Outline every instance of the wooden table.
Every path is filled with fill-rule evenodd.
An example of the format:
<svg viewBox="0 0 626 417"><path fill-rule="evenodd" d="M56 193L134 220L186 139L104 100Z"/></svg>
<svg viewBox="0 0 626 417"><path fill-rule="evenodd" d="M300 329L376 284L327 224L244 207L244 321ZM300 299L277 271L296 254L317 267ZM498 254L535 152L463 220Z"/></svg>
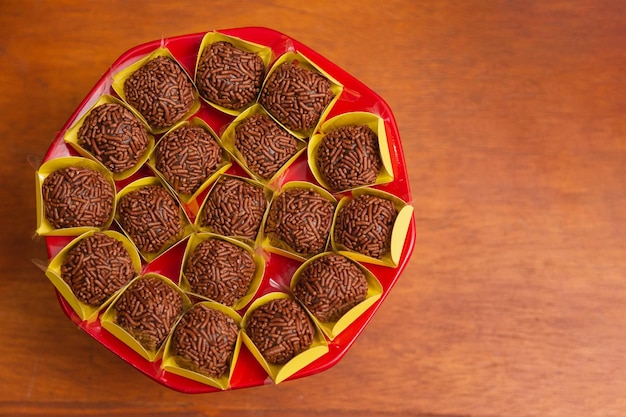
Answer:
<svg viewBox="0 0 626 417"><path fill-rule="evenodd" d="M2 195L0 204L5 233L2 243L0 294L0 415L74 416L171 415L198 416L475 416L626 416L626 81L626 3L618 1L343 1L295 2L213 1L89 2L4 0L0 5L0 115ZM395 113L408 163L417 227L417 241L411 263L361 337L338 365L318 375L278 385L204 395L184 395L162 387L133 369L79 330L62 314L50 283L30 260L46 258L44 240L31 239L35 226L35 188L32 161L42 157L52 139L103 72L124 50L159 37L254 25L270 27L288 34L329 58L384 97Z"/></svg>

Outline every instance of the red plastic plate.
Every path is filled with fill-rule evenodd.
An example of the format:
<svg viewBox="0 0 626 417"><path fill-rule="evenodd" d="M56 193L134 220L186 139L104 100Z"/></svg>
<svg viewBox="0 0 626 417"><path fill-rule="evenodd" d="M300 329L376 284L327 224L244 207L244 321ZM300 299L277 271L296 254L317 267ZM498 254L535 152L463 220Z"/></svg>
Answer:
<svg viewBox="0 0 626 417"><path fill-rule="evenodd" d="M270 47L276 58L289 51L297 51L305 55L342 84L345 88L327 118L350 111L367 111L377 114L384 119L394 172L394 181L383 186L374 187L395 195L410 204L412 200L401 142L395 120L391 110L381 97L349 74L305 45L281 33L267 28L250 27L223 30L219 32ZM131 49L118 58L96 84L58 133L43 161L77 153L63 142L63 136L67 129L90 108L102 94L116 95L111 87L112 75L147 55L160 46L167 47L193 78L197 53L204 33L197 33L150 42ZM383 294L377 302L329 344L329 352L288 379L295 379L315 374L334 366L352 345L385 299L403 271L412 253L415 241L415 222L412 218L399 264L394 268L364 264L379 280L383 288ZM65 300L57 292L57 297L64 313L83 330L128 363L152 379L172 389L187 393L202 393L219 391L219 389L163 371L159 367L159 362L148 362L100 326L99 319L92 323L82 322ZM230 389L236 389L273 383L246 347L242 345L240 356L235 366ZM264 278L256 297L261 296L283 286L288 287L292 275L300 263L277 255L269 255ZM144 265L142 272L158 272L177 282L186 239L150 263ZM233 118L203 103L196 115L204 120L220 135ZM305 153L288 170L283 181L302 180L317 183L309 169ZM47 237L46 242L49 258L53 257L74 237ZM152 174L145 166L134 176L117 184L119 190L126 184L140 177ZM235 164L226 172L246 176L245 172Z"/></svg>

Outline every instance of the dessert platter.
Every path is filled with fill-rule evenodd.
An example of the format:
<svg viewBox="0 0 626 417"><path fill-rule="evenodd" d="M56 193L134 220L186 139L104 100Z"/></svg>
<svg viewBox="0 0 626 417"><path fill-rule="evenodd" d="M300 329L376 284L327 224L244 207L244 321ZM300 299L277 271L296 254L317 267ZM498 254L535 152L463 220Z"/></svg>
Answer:
<svg viewBox="0 0 626 417"><path fill-rule="evenodd" d="M266 28L253 27L212 31L163 39L140 45L121 55L94 86L54 139L36 173L37 207L37 234L45 238L49 260L44 270L67 317L85 332L142 373L169 388L192 394L250 387L313 375L334 366L355 342L403 272L413 250L415 235L412 201L399 132L391 109L375 92L318 53L289 36Z"/></svg>

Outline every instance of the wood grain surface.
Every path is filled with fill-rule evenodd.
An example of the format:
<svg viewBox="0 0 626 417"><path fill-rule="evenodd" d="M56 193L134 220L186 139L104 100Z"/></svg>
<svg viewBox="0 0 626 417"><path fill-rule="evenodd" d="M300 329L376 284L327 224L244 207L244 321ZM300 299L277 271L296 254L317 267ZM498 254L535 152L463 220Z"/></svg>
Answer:
<svg viewBox="0 0 626 417"><path fill-rule="evenodd" d="M424 417L625 416L626 404L626 3L619 1L447 1L378 0L314 1L27 1L0 1L0 133L1 217L3 226L0 266L0 415L13 416L417 416ZM35 228L34 161L42 157L52 139L107 67L128 48L162 37L244 26L265 26L284 32L324 55L380 94L395 112L407 160L417 224L417 241L411 263L360 338L339 364L318 375L277 385L204 395L185 395L166 389L140 374L74 326L61 312L50 283L30 259L46 259L44 240L31 239Z"/></svg>

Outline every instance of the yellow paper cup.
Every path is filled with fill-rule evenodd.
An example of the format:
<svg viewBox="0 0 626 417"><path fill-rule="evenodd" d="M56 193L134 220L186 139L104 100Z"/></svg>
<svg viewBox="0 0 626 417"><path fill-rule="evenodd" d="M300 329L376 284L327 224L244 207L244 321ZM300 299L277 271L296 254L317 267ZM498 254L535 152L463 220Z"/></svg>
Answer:
<svg viewBox="0 0 626 417"><path fill-rule="evenodd" d="M352 197L345 197L340 200L337 207L331 230L331 241L333 250L345 256L358 262L363 262L378 265L393 267L397 267L406 239L408 230L413 213L413 207L394 195L379 190L368 188L360 188L352 191ZM347 203L358 196L368 194L392 201L397 212L397 216L392 229L390 249L382 258L378 259L349 249L335 241L335 229L338 216Z"/></svg>
<svg viewBox="0 0 626 417"><path fill-rule="evenodd" d="M212 44L218 42L227 42L240 49L247 52L251 52L257 54L263 62L266 74L273 57L273 52L271 48L235 37L213 31L206 33L202 40L198 53L196 62L194 79L197 85L197 75L200 59L205 49L211 47ZM241 113L244 109L233 110L222 106L207 99L201 95L200 96L203 101L222 112L235 116Z"/></svg>
<svg viewBox="0 0 626 417"><path fill-rule="evenodd" d="M230 362L229 372L219 378L214 378L192 370L185 367L180 359L173 350L172 345L172 337L178 324L182 318L181 316L176 325L170 334L165 344L163 358L161 365L161 369L174 374L205 384L224 390L229 387L235 365L237 361L241 345L241 333L239 332ZM237 324L239 329L241 325L241 317L233 309L212 301L206 301L198 303L212 309L220 311L233 319Z"/></svg>
<svg viewBox="0 0 626 417"><path fill-rule="evenodd" d="M163 182L173 194L177 195L179 199L183 204L187 204L191 201L196 200L199 195L214 182L218 175L229 169L232 165L231 158L228 152L224 151L221 141L210 126L202 119L195 117L192 119L180 122L175 125L161 137L151 153L148 164L157 175L161 178ZM202 184L193 194L186 194L177 192L171 184L167 180L163 174L157 169L156 154L159 144L165 137L181 127L190 125L202 128L215 140L222 150L222 158L220 163L217 168Z"/></svg>
<svg viewBox="0 0 626 417"><path fill-rule="evenodd" d="M317 125L313 128L306 130L292 130L285 128L299 138L308 138L317 130L319 126L324 120L338 99L343 89L343 85L339 83L336 79L317 65L303 54L296 52L287 52L277 59L268 73L264 82L262 89L264 89L270 77L276 70L281 65L288 62L298 61L298 65L306 69L319 74L323 76L330 81L331 85L330 89L334 95L333 98L322 112L318 121Z"/></svg>
<svg viewBox="0 0 626 417"><path fill-rule="evenodd" d="M385 127L384 120L380 117L374 114L365 112L351 112L336 116L323 123L318 134L313 135L309 143L307 154L309 166L315 178L324 188L331 189L328 183L320 171L317 161L318 150L326 135L335 129L346 126L363 125L367 126L377 135L380 155L382 163L381 168L374 183L361 185L345 189L337 190L332 190L336 192L341 192L365 186L389 183L394 180L393 169L388 144Z"/></svg>
<svg viewBox="0 0 626 417"><path fill-rule="evenodd" d="M50 160L41 165L36 173L36 193L37 225L36 234L43 236L76 236L91 230L104 230L109 228L114 218L115 205L112 201L112 210L109 220L101 227L84 226L59 229L55 228L48 220L45 215L45 202L43 201L42 186L46 178L54 172L69 167L85 168L101 173L110 185L114 196L116 192L115 183L109 171L101 164L93 160L81 157L63 157Z"/></svg>
<svg viewBox="0 0 626 417"><path fill-rule="evenodd" d="M146 261L150 262L180 241L186 236L193 232L193 228L190 223L184 211L180 205L180 201L176 197L176 195L170 192L166 185L164 185L158 177L144 177L133 182L125 186L116 196L116 207L118 206L121 199L129 193L145 187L158 185L164 187L176 201L179 208L182 230L180 234L174 237L164 244L158 252L145 252L137 249L141 255ZM116 210L115 219L122 230L130 240L132 242L133 240L129 233L124 230L119 218L119 210Z"/></svg>
<svg viewBox="0 0 626 417"><path fill-rule="evenodd" d="M336 337L359 317L381 297L383 289L377 278L367 269L355 261L351 261L362 271L366 278L368 288L365 300L355 306L347 312L338 320L334 322L322 322L303 304L316 324L331 341ZM295 272L292 278L290 286L291 290L293 291L299 280L302 273L307 269L310 264L316 260L332 253L333 252L326 252L315 256L303 263Z"/></svg>
<svg viewBox="0 0 626 417"><path fill-rule="evenodd" d="M269 178L263 178L258 173L254 172L250 169L246 160L236 145L236 127L247 119L255 115L261 114L266 115L271 117L267 111L258 103L253 105L244 111L234 120L229 125L222 135L222 143L226 150L232 154L238 162L241 167L252 177L256 179L260 183L268 185L273 183L275 179L279 178L287 169L302 153L306 147L306 143L298 137L292 134L289 130L285 129L287 133L293 136L297 141L297 145L298 151L290 158ZM283 129L285 127L279 124Z"/></svg>
<svg viewBox="0 0 626 417"><path fill-rule="evenodd" d="M185 291L193 294L199 298L208 299L205 296L192 292L189 282L184 272L185 268L190 256L198 245L203 242L210 239L218 239L232 244L242 249L251 255L255 264L255 271L247 291L244 296L235 301L234 305L230 306L236 310L239 310L249 303L258 290L262 281L265 267L265 260L263 256L255 252L247 245L238 240L231 238L210 233L198 233L192 235L188 241L181 266L179 285Z"/></svg>
<svg viewBox="0 0 626 417"><path fill-rule="evenodd" d="M99 306L95 306L87 304L79 300L75 295L72 289L62 277L61 268L67 256L68 252L84 239L94 235L97 231L88 231L79 236L62 249L50 262L45 274L61 295L68 303L80 318L81 320L91 322L95 321L100 311L108 306L111 300L115 297L119 290L106 300ZM125 236L115 231L107 230L102 233L116 240L120 241L128 252L133 264L135 276L139 275L141 268L141 260L135 247Z"/></svg>
<svg viewBox="0 0 626 417"><path fill-rule="evenodd" d="M109 306L101 317L101 325L108 331L125 344L131 348L145 359L151 362L156 360L161 356L167 337L156 350L147 350L142 344L123 328L117 324L117 316L116 303L124 292L129 287L138 280L150 277L158 278L174 289L179 293L182 299L183 311L188 310L192 304L187 295L169 279L161 275L152 273L137 277L124 287L112 301ZM170 335L174 326L169 331Z"/></svg>
<svg viewBox="0 0 626 417"><path fill-rule="evenodd" d="M194 91L194 101L190 109L181 119L182 120L188 119L192 115L198 111L200 107L199 95L191 77L174 57L168 49L164 48L158 48L144 58L125 68L113 75L113 80L112 87L117 94L126 102L127 102L126 96L124 92L124 85L127 79L149 61L158 57L169 57L177 64L192 84ZM137 112L140 116L144 124L150 127L151 133L158 134L165 132L171 127L157 128L149 125L144 116Z"/></svg>
<svg viewBox="0 0 626 417"><path fill-rule="evenodd" d="M337 205L337 201L334 196L324 189L312 183L300 181L294 181L284 184L280 192L279 193L275 193L266 214L265 219L261 228L262 232L262 238L260 242L262 248L269 252L275 253L299 261L304 261L312 256L307 256L300 254L297 252L277 236L272 233L266 233L265 230L266 225L272 205L278 196L288 189L296 188L311 189L336 206ZM325 250L328 245L328 240L325 246ZM330 231L332 234L332 224Z"/></svg>
<svg viewBox="0 0 626 417"><path fill-rule="evenodd" d="M68 144L83 156L97 161L94 155L79 145L78 133L91 111L100 106L106 104L120 104L134 114L145 128L148 141L146 149L133 167L117 173L111 172L113 179L117 181L125 179L136 173L147 160L155 144L154 137L149 132L149 128L144 119L136 110L127 104L110 95L102 95L95 103L75 124L67 130L64 136L64 142Z"/></svg>
<svg viewBox="0 0 626 417"><path fill-rule="evenodd" d="M261 297L254 301L244 316L242 323L242 336L243 342L275 383L278 384L313 362L325 354L329 351L327 342L319 328L315 328L315 335L312 343L310 347L294 357L283 365L277 365L268 363L261 353L246 333L246 326L250 316L253 311L268 302L276 299L291 298L289 294L277 292L272 292Z"/></svg>

